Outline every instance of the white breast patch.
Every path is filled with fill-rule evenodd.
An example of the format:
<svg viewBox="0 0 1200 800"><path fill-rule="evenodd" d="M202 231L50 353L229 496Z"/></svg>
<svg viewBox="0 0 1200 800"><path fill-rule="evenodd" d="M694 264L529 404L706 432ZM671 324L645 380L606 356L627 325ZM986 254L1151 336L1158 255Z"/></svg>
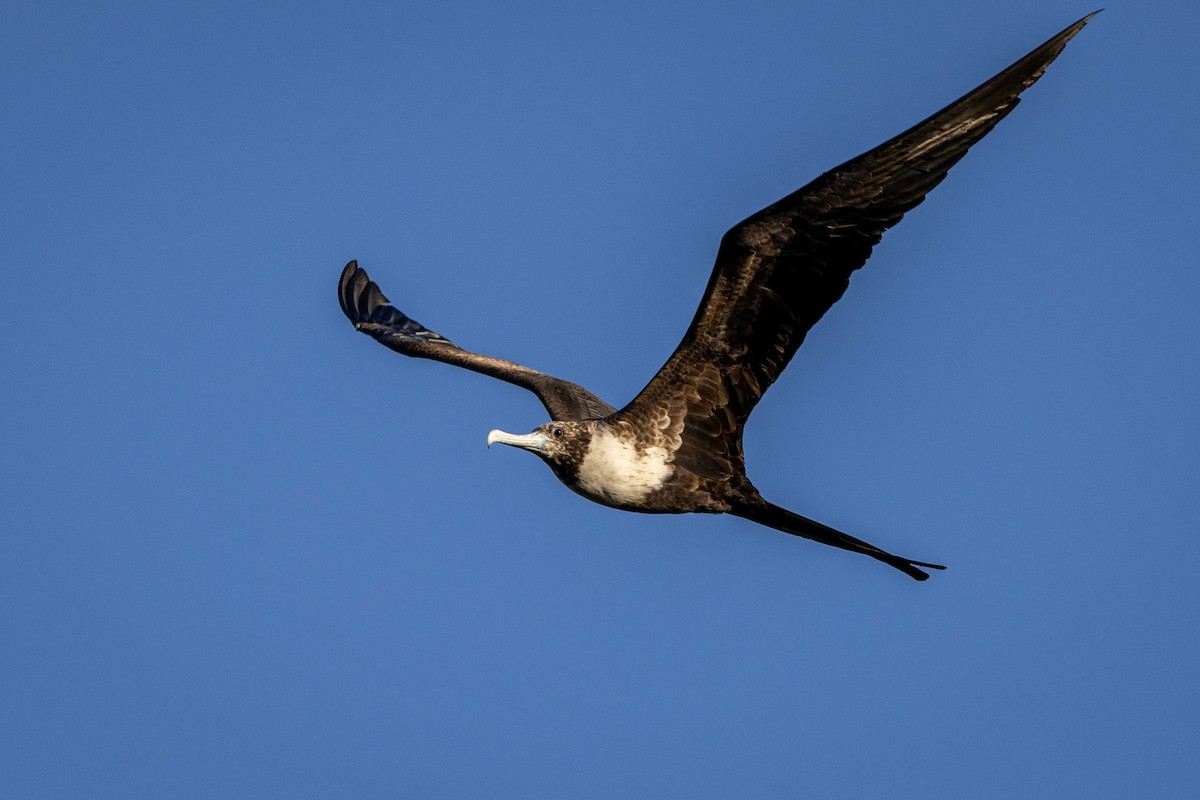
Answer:
<svg viewBox="0 0 1200 800"><path fill-rule="evenodd" d="M582 494L602 504L619 506L636 504L653 491L661 487L674 471L669 463L670 453L663 447L651 447L639 452L632 443L601 427L595 431L578 472L579 489Z"/></svg>

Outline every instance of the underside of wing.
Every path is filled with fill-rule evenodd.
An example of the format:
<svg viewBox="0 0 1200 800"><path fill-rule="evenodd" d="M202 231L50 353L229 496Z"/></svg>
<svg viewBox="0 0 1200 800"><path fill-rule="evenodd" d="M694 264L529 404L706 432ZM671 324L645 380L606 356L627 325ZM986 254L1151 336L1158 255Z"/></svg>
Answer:
<svg viewBox="0 0 1200 800"><path fill-rule="evenodd" d="M338 291L341 308L356 329L371 336L391 349L408 356L437 360L503 380L534 392L543 403L553 420L577 420L603 417L613 413L614 409L589 391L575 384L514 363L464 350L439 334L427 329L390 304L377 285L354 260L347 264L340 277Z"/></svg>
<svg viewBox="0 0 1200 800"><path fill-rule="evenodd" d="M1033 83L1091 17L1075 23L973 91L888 142L845 163L738 224L723 237L712 275L697 313L679 347L647 387L622 413L656 418L686 412L687 420L672 421L700 440L695 445L702 450L713 447L712 439L726 435L728 415L743 423L765 391L776 380L814 324L845 293L851 274L863 265L882 236L935 187L959 159L1017 105L1019 94Z"/></svg>

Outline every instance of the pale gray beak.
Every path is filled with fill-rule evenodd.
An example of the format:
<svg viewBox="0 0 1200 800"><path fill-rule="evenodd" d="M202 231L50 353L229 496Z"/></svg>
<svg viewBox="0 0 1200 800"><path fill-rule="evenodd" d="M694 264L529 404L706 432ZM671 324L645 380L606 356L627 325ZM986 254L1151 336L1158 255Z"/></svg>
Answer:
<svg viewBox="0 0 1200 800"><path fill-rule="evenodd" d="M540 433L533 433L521 435L512 434L499 430L493 430L488 433L487 442L489 449L493 443L500 443L539 453L544 451L546 446L551 440L547 435Z"/></svg>

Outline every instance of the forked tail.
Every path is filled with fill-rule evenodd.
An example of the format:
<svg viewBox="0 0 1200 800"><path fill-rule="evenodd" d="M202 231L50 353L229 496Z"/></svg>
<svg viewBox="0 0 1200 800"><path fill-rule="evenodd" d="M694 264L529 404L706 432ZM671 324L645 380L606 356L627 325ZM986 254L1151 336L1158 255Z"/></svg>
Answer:
<svg viewBox="0 0 1200 800"><path fill-rule="evenodd" d="M919 567L941 570L947 569L943 565L921 562L894 555L868 543L775 505L763 501L763 505L754 504L732 509L730 513L777 530L850 551L868 555L903 572L918 581L925 581L930 576Z"/></svg>

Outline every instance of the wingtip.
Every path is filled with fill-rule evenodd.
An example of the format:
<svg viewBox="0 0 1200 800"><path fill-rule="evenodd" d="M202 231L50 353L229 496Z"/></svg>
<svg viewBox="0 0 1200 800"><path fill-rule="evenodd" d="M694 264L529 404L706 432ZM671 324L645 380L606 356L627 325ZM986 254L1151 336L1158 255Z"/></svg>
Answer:
<svg viewBox="0 0 1200 800"><path fill-rule="evenodd" d="M1055 60L1068 43L1072 39L1099 13L1105 9L1101 8L1088 14L1065 28L1034 51L1030 55L1044 54L1045 62L1037 74L1038 78L1049 64Z"/></svg>
<svg viewBox="0 0 1200 800"><path fill-rule="evenodd" d="M1106 9L1100 8L1088 14L1063 30L1055 39L1060 38L1070 39L1084 27L1096 16Z"/></svg>
<svg viewBox="0 0 1200 800"><path fill-rule="evenodd" d="M390 304L388 300L377 286L369 277L365 270L359 267L356 260L351 260L344 268L339 279L338 291L339 303L344 314L357 328L369 320L376 308Z"/></svg>

